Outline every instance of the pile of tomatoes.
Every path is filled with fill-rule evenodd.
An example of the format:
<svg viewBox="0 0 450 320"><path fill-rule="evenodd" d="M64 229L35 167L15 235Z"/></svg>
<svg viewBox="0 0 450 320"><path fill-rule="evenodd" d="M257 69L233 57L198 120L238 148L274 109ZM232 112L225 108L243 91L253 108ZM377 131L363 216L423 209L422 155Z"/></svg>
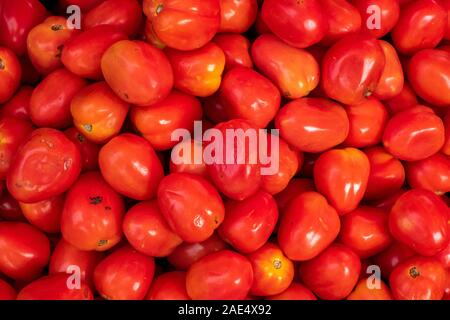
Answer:
<svg viewBox="0 0 450 320"><path fill-rule="evenodd" d="M37 0L0 1L0 299L381 299L450 299L450 189L450 0L59 0L52 6ZM234 130L279 129L279 168L275 174L261 175L264 162L249 163L252 149L246 151L244 163L173 162L170 152L182 144L201 152L209 146L206 141L171 139L175 129L193 131L195 121L202 121L203 129Z"/></svg>

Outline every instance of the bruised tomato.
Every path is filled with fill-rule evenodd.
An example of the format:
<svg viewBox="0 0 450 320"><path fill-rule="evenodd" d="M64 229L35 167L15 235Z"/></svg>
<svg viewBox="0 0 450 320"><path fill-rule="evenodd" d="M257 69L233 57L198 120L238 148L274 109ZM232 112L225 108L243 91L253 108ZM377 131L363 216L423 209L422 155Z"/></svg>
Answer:
<svg viewBox="0 0 450 320"><path fill-rule="evenodd" d="M219 32L225 32L244 33L252 26L256 19L258 8L257 0L220 0L221 18Z"/></svg>
<svg viewBox="0 0 450 320"><path fill-rule="evenodd" d="M361 29L362 33L369 35L376 38L383 38L396 24L400 15L400 9L399 0L353 0L352 2L359 11L361 15L363 23L362 22Z"/></svg>
<svg viewBox="0 0 450 320"><path fill-rule="evenodd" d="M378 84L374 93L376 97L382 100L389 99L395 97L400 93L403 88L404 84L404 75L401 63L396 51L394 47L389 43L383 40L379 40L379 43L384 52L385 56L386 63L382 74Z"/></svg>
<svg viewBox="0 0 450 320"><path fill-rule="evenodd" d="M61 217L64 204L64 195L60 195L35 203L20 203L20 207L23 213L23 214L30 223L43 231L47 233L59 233L61 224Z"/></svg>
<svg viewBox="0 0 450 320"><path fill-rule="evenodd" d="M253 67L253 62L250 56L250 42L247 38L240 34L219 34L214 37L213 42L219 46L225 54L225 69L226 71L230 70L235 67L239 66L251 68Z"/></svg>
<svg viewBox="0 0 450 320"><path fill-rule="evenodd" d="M149 291L146 296L146 300L190 300L186 290L186 272L174 271L165 273L155 278Z"/></svg>
<svg viewBox="0 0 450 320"><path fill-rule="evenodd" d="M100 146L86 139L86 137L80 133L77 129L72 127L65 131L66 136L77 146L79 150L81 155L82 169L84 171L89 171L98 169L98 157Z"/></svg>
<svg viewBox="0 0 450 320"><path fill-rule="evenodd" d="M288 289L281 293L267 298L269 300L318 300L315 296L308 288L303 285L299 283L292 283L289 287Z"/></svg>
<svg viewBox="0 0 450 320"><path fill-rule="evenodd" d="M20 84L21 79L22 75L22 68L18 59L13 52L9 49L4 47L0 47L0 103L3 103L7 101L13 96Z"/></svg>

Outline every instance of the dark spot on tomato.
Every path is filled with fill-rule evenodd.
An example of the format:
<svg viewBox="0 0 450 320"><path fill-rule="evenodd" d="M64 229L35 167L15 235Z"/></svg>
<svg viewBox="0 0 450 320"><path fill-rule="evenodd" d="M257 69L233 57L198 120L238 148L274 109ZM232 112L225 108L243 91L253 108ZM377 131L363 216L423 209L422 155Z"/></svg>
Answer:
<svg viewBox="0 0 450 320"><path fill-rule="evenodd" d="M103 197L99 196L94 196L96 197L90 197L89 200L90 200L90 204L96 205L100 204L103 200Z"/></svg>
<svg viewBox="0 0 450 320"><path fill-rule="evenodd" d="M122 95L126 98L124 99L129 99L129 95L126 93L125 93Z"/></svg>
<svg viewBox="0 0 450 320"><path fill-rule="evenodd" d="M2 59L0 59L0 70L4 70L5 69L5 65Z"/></svg>
<svg viewBox="0 0 450 320"><path fill-rule="evenodd" d="M108 210L109 211L113 209L109 206L105 206L105 210Z"/></svg>
<svg viewBox="0 0 450 320"><path fill-rule="evenodd" d="M77 140L81 142L84 142L85 140L85 138L82 134L78 133L77 136Z"/></svg>
<svg viewBox="0 0 450 320"><path fill-rule="evenodd" d="M64 45L61 45L57 47L57 54L56 52L55 58L61 58L63 47L64 49Z"/></svg>

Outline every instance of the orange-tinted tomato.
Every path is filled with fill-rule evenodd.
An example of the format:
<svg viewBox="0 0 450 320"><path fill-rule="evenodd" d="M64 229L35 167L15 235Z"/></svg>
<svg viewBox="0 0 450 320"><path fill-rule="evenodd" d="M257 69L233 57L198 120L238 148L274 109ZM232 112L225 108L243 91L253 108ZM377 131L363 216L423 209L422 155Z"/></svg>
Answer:
<svg viewBox="0 0 450 320"><path fill-rule="evenodd" d="M155 278L149 291L146 296L146 300L190 300L186 290L186 272L175 271L165 273Z"/></svg>
<svg viewBox="0 0 450 320"><path fill-rule="evenodd" d="M299 283L292 283L285 291L277 295L271 296L266 299L270 300L318 300L315 296L308 288L303 285Z"/></svg>
<svg viewBox="0 0 450 320"><path fill-rule="evenodd" d="M436 153L436 154L423 160L406 163L406 172L408 184L413 188L426 189L431 191L439 195L450 192L450 161L449 157L440 153Z"/></svg>
<svg viewBox="0 0 450 320"><path fill-rule="evenodd" d="M35 203L20 203L20 207L23 213L23 214L30 223L46 233L59 233L61 225L61 218L64 202L64 195L60 195Z"/></svg>
<svg viewBox="0 0 450 320"><path fill-rule="evenodd" d="M225 69L226 71L230 70L235 67L239 66L251 68L253 67L253 63L249 53L250 47L250 42L247 38L242 35L238 34L219 34L213 38L213 42L217 44L223 51L225 55Z"/></svg>
<svg viewBox="0 0 450 320"><path fill-rule="evenodd" d="M258 10L258 5L256 0L220 0L221 18L219 32L226 32L243 33L247 31L253 24L255 22Z"/></svg>
<svg viewBox="0 0 450 320"><path fill-rule="evenodd" d="M19 86L21 80L22 74L22 69L20 63L18 59L13 52L9 49L4 47L0 47L0 103L3 103L9 100L14 94Z"/></svg>
<svg viewBox="0 0 450 320"><path fill-rule="evenodd" d="M322 9L325 13L328 26L327 32L324 38L321 42L326 45L331 44L347 35L359 33L361 27L362 21L360 13L357 8L346 0L321 0Z"/></svg>
<svg viewBox="0 0 450 320"><path fill-rule="evenodd" d="M10 100L4 104L2 106L0 110L0 117L11 116L25 119L29 119L29 105L33 89L34 88L27 86L22 86Z"/></svg>
<svg viewBox="0 0 450 320"><path fill-rule="evenodd" d="M398 21L400 14L400 9L399 0L352 0L353 3L360 12L363 21L361 28L362 33L369 35L376 38L381 38L391 31Z"/></svg>
<svg viewBox="0 0 450 320"><path fill-rule="evenodd" d="M375 286L369 286L368 279L361 279L356 286L354 290L347 298L347 300L392 300L392 298L389 287L381 280L379 280L379 288Z"/></svg>
<svg viewBox="0 0 450 320"><path fill-rule="evenodd" d="M396 51L394 47L389 43L387 41L379 40L379 43L385 55L386 63L382 74L378 84L374 93L377 98L384 100L392 98L397 96L402 91L404 84L404 75L401 63Z"/></svg>
<svg viewBox="0 0 450 320"><path fill-rule="evenodd" d="M86 137L79 132L76 128L72 127L65 131L66 136L77 146L80 152L81 156L82 167L83 171L89 171L98 169L98 157L100 146L86 139Z"/></svg>
<svg viewBox="0 0 450 320"><path fill-rule="evenodd" d="M16 291L10 284L5 281L1 279L0 280L0 301L12 300L16 300L16 297L17 295Z"/></svg>

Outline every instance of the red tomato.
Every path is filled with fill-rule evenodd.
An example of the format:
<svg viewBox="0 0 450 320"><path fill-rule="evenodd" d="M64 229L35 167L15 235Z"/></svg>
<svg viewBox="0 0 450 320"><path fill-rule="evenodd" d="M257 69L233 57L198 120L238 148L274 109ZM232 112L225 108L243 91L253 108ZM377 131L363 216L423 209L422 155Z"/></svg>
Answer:
<svg viewBox="0 0 450 320"><path fill-rule="evenodd" d="M440 261L444 266L447 270L448 269L450 268L450 241L446 248L441 251L435 256L434 257Z"/></svg>
<svg viewBox="0 0 450 320"><path fill-rule="evenodd" d="M203 143L192 139L186 139L175 145L172 151L172 155L176 155L180 161L172 161L175 159L171 156L170 165L170 173L187 173L196 174L208 179L207 168L202 155L204 150ZM196 155L201 155L202 157L201 161L198 163L195 162L196 158ZM191 152L186 155L185 156L184 152Z"/></svg>
<svg viewBox="0 0 450 320"><path fill-rule="evenodd" d="M412 249L400 242L394 242L391 246L379 254L373 257L374 263L380 267L382 276L388 280L392 271L399 263L408 259L416 255L416 254Z"/></svg>
<svg viewBox="0 0 450 320"><path fill-rule="evenodd" d="M140 300L144 299L153 279L155 267L154 259L136 251L127 245L114 251L107 257L97 265L94 274L94 281L96 289L102 297L108 300Z"/></svg>
<svg viewBox="0 0 450 320"><path fill-rule="evenodd" d="M441 151L445 154L445 155L450 156L450 110L443 119L445 128L445 142L443 147Z"/></svg>
<svg viewBox="0 0 450 320"><path fill-rule="evenodd" d="M406 163L406 171L408 184L413 188L424 189L429 190L438 195L444 194L450 191L450 160L448 156L438 153L426 159L414 162L410 162Z"/></svg>
<svg viewBox="0 0 450 320"><path fill-rule="evenodd" d="M40 127L51 127L59 129L63 129L69 127L72 122L72 117L70 111L70 103L73 98L82 88L86 86L87 82L81 78L64 69L58 69L45 77L34 90L31 97L29 111L30 117L34 124Z"/></svg>
<svg viewBox="0 0 450 320"><path fill-rule="evenodd" d="M0 117L5 117L9 116L21 118L25 119L29 119L29 114L28 114L30 99L33 91L33 87L22 86L11 99L2 106L0 110Z"/></svg>
<svg viewBox="0 0 450 320"><path fill-rule="evenodd" d="M400 15L400 9L399 0L352 0L353 3L359 11L363 20L361 32L376 38L383 38L396 24ZM377 16L379 12L380 16Z"/></svg>
<svg viewBox="0 0 450 320"><path fill-rule="evenodd" d="M285 210L291 201L297 196L305 192L311 191L315 191L314 181L310 179L292 178L284 190L274 196L278 206L280 210L280 220Z"/></svg>
<svg viewBox="0 0 450 320"><path fill-rule="evenodd" d="M308 288L303 285L299 283L292 283L288 289L287 289L283 292L277 295L271 296L266 299L270 300L317 300L317 299L314 295Z"/></svg>
<svg viewBox="0 0 450 320"><path fill-rule="evenodd" d="M214 37L213 42L217 44L223 51L225 55L225 69L226 71L230 70L235 67L239 66L251 68L253 67L253 63L249 53L250 47L250 41L242 35L238 34L219 34Z"/></svg>
<svg viewBox="0 0 450 320"><path fill-rule="evenodd" d="M207 1L197 0L187 0L183 1L173 0L144 0L144 12L149 20L151 21L154 34L162 42L169 47L180 50L192 50L200 48L209 42L219 30L221 17L220 10L220 0L214 0Z"/></svg>
<svg viewBox="0 0 450 320"><path fill-rule="evenodd" d="M110 25L99 25L83 32L69 40L64 46L62 52L61 61L68 70L81 77L97 80L102 79L101 58L108 48L116 42L127 39L126 34L121 31L118 27Z"/></svg>
<svg viewBox="0 0 450 320"><path fill-rule="evenodd" d="M67 7L73 5L79 6L82 11L88 11L98 5L105 0L59 0L61 6L63 7Z"/></svg>
<svg viewBox="0 0 450 320"><path fill-rule="evenodd" d="M1 196L0 199L0 220L15 221L21 221L25 222L27 221L25 217L24 217L21 209L17 200L16 200L7 192L3 191Z"/></svg>
<svg viewBox="0 0 450 320"><path fill-rule="evenodd" d="M409 3L402 7L399 20L393 29L391 34L393 42L397 50L405 54L411 54L423 49L429 49L433 48L443 39L447 25L447 13L443 7L435 0L416 0Z"/></svg>
<svg viewBox="0 0 450 320"><path fill-rule="evenodd" d="M360 273L361 265L359 257L350 249L345 246L338 244L332 244L314 259L304 262L300 266L300 275L302 282L319 297L325 300L336 300L343 299L351 293L357 282Z"/></svg>
<svg viewBox="0 0 450 320"><path fill-rule="evenodd" d="M0 103L3 103L9 100L13 96L20 84L22 73L22 69L20 63L18 59L13 52L9 49L4 47L0 47Z"/></svg>
<svg viewBox="0 0 450 320"><path fill-rule="evenodd" d="M237 201L231 200L226 203L225 208L225 219L219 229L219 233L222 238L233 246L238 251L244 253L250 253L262 247L267 241L271 235L277 222L278 216L278 211L276 203L269 193L262 191L258 192L242 201Z"/></svg>
<svg viewBox="0 0 450 320"><path fill-rule="evenodd" d="M354 290L347 298L347 300L392 300L392 298L389 287L382 281L380 279L380 288L370 288L367 283L367 279L361 279L356 286Z"/></svg>
<svg viewBox="0 0 450 320"><path fill-rule="evenodd" d="M302 1L290 0L265 0L262 6L261 12L263 21L274 34L287 43L295 47L301 48L305 48L319 42L325 35L327 31L327 20L322 8L320 1L316 0L306 0Z"/></svg>
<svg viewBox="0 0 450 320"><path fill-rule="evenodd" d="M61 217L64 204L64 195L59 195L46 200L41 201L36 203L29 204L25 203L19 203L23 214L30 223L46 233L59 233L61 225Z"/></svg>
<svg viewBox="0 0 450 320"><path fill-rule="evenodd" d="M116 137L111 140L100 150L99 159L99 164L102 174L107 182L118 192L130 198L138 200L144 200L149 199L155 196L158 185L164 175L161 163L149 142L138 136L126 133Z"/></svg>
<svg viewBox="0 0 450 320"><path fill-rule="evenodd" d="M425 159L431 156L440 150L444 144L445 134L444 126L442 120L429 108L420 106L415 107L395 114L389 121L384 132L383 139L384 146L389 153L401 160L408 161L416 161Z"/></svg>
<svg viewBox="0 0 450 320"><path fill-rule="evenodd" d="M174 173L163 178L158 188L158 203L162 213L173 231L186 242L200 242L209 238L217 227L221 224L224 218L224 206L219 194L212 184L205 179L197 175L182 173Z"/></svg>
<svg viewBox="0 0 450 320"><path fill-rule="evenodd" d="M114 246L120 241L122 234L122 219L125 212L123 199L110 187L99 173L95 172L91 172L82 175L69 191L65 200L61 223L61 231L65 240L80 250L93 250L102 251L107 250Z"/></svg>
<svg viewBox="0 0 450 320"><path fill-rule="evenodd" d="M446 271L441 263L431 258L421 257L413 257L399 264L391 273L389 280L393 296L398 300L439 300L443 297L446 284Z"/></svg>
<svg viewBox="0 0 450 320"><path fill-rule="evenodd" d="M247 258L237 253L227 250L224 250L208 255L196 262L189 268L186 278L186 287L188 295L194 300L241 300L246 298L252 286L253 280L253 272L251 263Z"/></svg>
<svg viewBox="0 0 450 320"><path fill-rule="evenodd" d="M448 224L450 220L449 217L450 212L446 204L437 196L430 191L418 189L414 189L407 192L400 197L392 208L389 218L389 227L393 237L407 245L423 256L433 256L446 247L450 239Z"/></svg>
<svg viewBox="0 0 450 320"><path fill-rule="evenodd" d="M146 300L190 300L186 290L186 273L184 272L175 271L165 273L155 278L149 291L146 296Z"/></svg>
<svg viewBox="0 0 450 320"><path fill-rule="evenodd" d="M123 231L128 241L136 250L149 256L158 257L163 257L167 256L174 251L175 248L182 243L182 239L170 229L159 208L156 200L153 201L141 202L130 209L125 216L123 223Z"/></svg>
<svg viewBox="0 0 450 320"><path fill-rule="evenodd" d="M42 128L34 131L18 150L10 167L7 178L7 186L10 193L19 201L27 203L32 203L42 201L65 192L75 181L78 177L81 170L81 157L78 149L62 132L52 129Z"/></svg>
<svg viewBox="0 0 450 320"><path fill-rule="evenodd" d="M72 127L65 131L66 136L77 146L79 150L81 155L82 167L83 171L89 171L98 169L98 156L100 148L98 145L86 139L86 137L80 133L77 129Z"/></svg>
<svg viewBox="0 0 450 320"><path fill-rule="evenodd" d="M104 77L106 81L117 95L129 103L141 106L145 106L156 103L163 100L171 91L173 84L173 75L171 66L169 61L162 51L152 46L141 41L135 41L123 40L117 42L108 49L102 57L101 66Z"/></svg>
<svg viewBox="0 0 450 320"><path fill-rule="evenodd" d="M323 153L316 162L314 168L314 178L317 190L325 196L333 207L337 210L339 214L345 214L355 209L363 197L367 186L370 170L370 164L368 158L362 151L352 148L336 149Z"/></svg>
<svg viewBox="0 0 450 320"><path fill-rule="evenodd" d="M258 10L258 5L256 0L220 0L221 18L219 32L226 32L243 33L247 31L253 24L255 22Z"/></svg>
<svg viewBox="0 0 450 320"><path fill-rule="evenodd" d="M328 50L323 59L322 66L322 88L329 97L345 104L352 105L361 103L375 91L385 67L386 59L382 48L377 40L363 35L350 35L342 39L335 44Z"/></svg>
<svg viewBox="0 0 450 320"><path fill-rule="evenodd" d="M91 290L84 281L80 281L80 287L76 287L76 283L73 283L74 287L70 287L68 284L72 284L71 275L62 273L52 275L43 277L29 284L20 291L17 297L18 300L93 300L93 294Z"/></svg>
<svg viewBox="0 0 450 320"><path fill-rule="evenodd" d="M404 84L404 75L401 63L396 51L394 47L389 43L379 39L379 43L385 55L386 63L382 74L378 84L374 93L376 97L382 100L393 98L400 94L403 88Z"/></svg>
<svg viewBox="0 0 450 320"><path fill-rule="evenodd" d="M15 280L31 280L39 275L48 262L50 254L50 244L48 238L39 230L28 224L16 222L0 222L0 272Z"/></svg>
<svg viewBox="0 0 450 320"><path fill-rule="evenodd" d="M0 301L12 300L16 300L17 293L16 293L15 289L11 286L5 281L1 279L0 280Z"/></svg>
<svg viewBox="0 0 450 320"><path fill-rule="evenodd" d="M395 114L398 112L414 107L418 104L418 100L415 93L407 82L405 82L402 91L396 96L390 99L384 101L385 105L387 108L390 114Z"/></svg>

